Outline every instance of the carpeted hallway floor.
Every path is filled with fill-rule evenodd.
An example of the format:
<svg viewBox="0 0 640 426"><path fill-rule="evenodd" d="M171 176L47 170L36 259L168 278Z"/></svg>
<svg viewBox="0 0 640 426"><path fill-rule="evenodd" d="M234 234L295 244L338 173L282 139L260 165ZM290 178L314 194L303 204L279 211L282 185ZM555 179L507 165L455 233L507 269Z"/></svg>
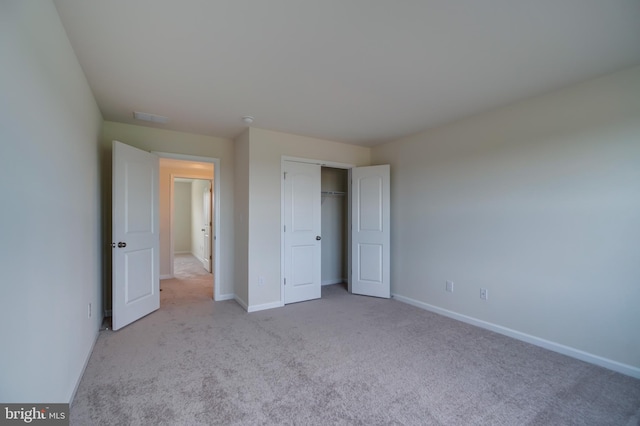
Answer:
<svg viewBox="0 0 640 426"><path fill-rule="evenodd" d="M206 277L211 277L211 273L204 269L203 265L193 254L174 254L174 277L180 279L186 279Z"/></svg>
<svg viewBox="0 0 640 426"><path fill-rule="evenodd" d="M213 302L208 289L190 281L163 280L162 309L116 332L102 330L71 409L71 425L283 425L546 425L638 425L640 421L640 380L638 380L395 301L350 295L339 285L323 287L322 299L249 314L233 301Z"/></svg>
<svg viewBox="0 0 640 426"><path fill-rule="evenodd" d="M161 309L169 306L175 304L177 300L191 300L190 297L195 297L196 301L201 297L205 297L208 301L213 301L213 275L203 268L202 263L191 254L176 254L174 257L174 278L160 281L161 295Z"/></svg>

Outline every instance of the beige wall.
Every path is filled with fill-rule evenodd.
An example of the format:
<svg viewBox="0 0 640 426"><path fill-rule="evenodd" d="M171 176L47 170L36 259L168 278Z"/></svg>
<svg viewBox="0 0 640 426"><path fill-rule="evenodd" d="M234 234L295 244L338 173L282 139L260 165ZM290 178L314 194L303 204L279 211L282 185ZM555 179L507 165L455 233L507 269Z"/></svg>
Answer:
<svg viewBox="0 0 640 426"><path fill-rule="evenodd" d="M235 199L234 213L235 217L234 242L235 240L235 281L234 286L235 298L246 310L248 306L249 296L248 282L249 252L249 230L248 226L249 208L249 180L250 176L249 163L249 131L247 128L235 141L235 179L234 183Z"/></svg>
<svg viewBox="0 0 640 426"><path fill-rule="evenodd" d="M590 361L604 359L630 367L625 372L640 375L640 308L640 248L640 68L634 68L487 113L372 149L373 163L391 163L392 180L392 293L429 307L481 321L553 343L556 349L561 345L590 354ZM489 289L489 301L479 300L480 287ZM454 293L445 293L445 280L454 281Z"/></svg>
<svg viewBox="0 0 640 426"><path fill-rule="evenodd" d="M0 283L1 340L0 361L0 401L7 403L47 402L69 404L97 336L102 319L101 256L104 246L100 230L99 137L102 118L52 1L1 1L0 6L0 167L0 190L3 200L0 210L0 257L2 264ZM88 313L89 303L92 307L91 318Z"/></svg>
<svg viewBox="0 0 640 426"><path fill-rule="evenodd" d="M111 241L111 146L113 139L144 150L216 158L220 160L220 219L221 225L217 235L220 242L220 284L220 294L225 295L233 294L234 276L234 234L228 230L233 230L234 222L233 206L234 202L233 180L234 176L234 151L233 142L226 139L126 124L105 121L103 125L101 147L103 155L102 169L104 234L106 240ZM104 282L107 293L105 297L106 307L110 310L111 268L111 259L109 253L105 257L105 275ZM166 180L161 178L160 189L161 193ZM161 222L161 239L163 234ZM161 198L161 212L163 211Z"/></svg>
<svg viewBox="0 0 640 426"><path fill-rule="evenodd" d="M248 281L249 305L253 310L276 305L281 302L281 185L282 181L281 162L283 156L289 156L352 164L357 166L368 165L370 160L370 149L368 148L261 129L251 128L249 142L249 244ZM265 277L265 285L258 286L258 276Z"/></svg>
<svg viewBox="0 0 640 426"><path fill-rule="evenodd" d="M174 214L173 218L174 224L173 230L174 236L174 253L190 253L192 242L191 230L192 208L192 193L191 195L192 186L190 182L176 182L174 185ZM162 261L161 263L161 276L163 275Z"/></svg>

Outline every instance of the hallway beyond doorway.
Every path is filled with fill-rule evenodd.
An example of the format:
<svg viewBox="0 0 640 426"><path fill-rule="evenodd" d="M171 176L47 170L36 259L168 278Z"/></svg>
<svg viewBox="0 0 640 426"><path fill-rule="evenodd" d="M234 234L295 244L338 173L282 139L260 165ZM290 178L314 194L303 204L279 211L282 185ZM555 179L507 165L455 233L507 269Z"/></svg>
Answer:
<svg viewBox="0 0 640 426"><path fill-rule="evenodd" d="M174 278L161 280L160 285L162 290L161 297L161 309L167 306L171 306L189 303L204 299L209 300L213 300L213 275L205 270L202 264L196 257L191 254L178 254L174 256Z"/></svg>
<svg viewBox="0 0 640 426"><path fill-rule="evenodd" d="M196 258L193 254L188 253L184 254L174 254L174 277L180 279L185 279L204 276L211 276L211 273L204 269L202 262Z"/></svg>

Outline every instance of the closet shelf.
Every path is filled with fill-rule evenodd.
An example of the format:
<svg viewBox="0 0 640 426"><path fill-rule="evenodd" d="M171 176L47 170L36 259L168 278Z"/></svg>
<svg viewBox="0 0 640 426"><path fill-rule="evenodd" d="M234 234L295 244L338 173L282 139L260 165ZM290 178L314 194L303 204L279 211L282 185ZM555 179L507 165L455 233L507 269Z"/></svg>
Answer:
<svg viewBox="0 0 640 426"><path fill-rule="evenodd" d="M324 195L328 195L343 196L347 193L339 191L322 191L321 194Z"/></svg>

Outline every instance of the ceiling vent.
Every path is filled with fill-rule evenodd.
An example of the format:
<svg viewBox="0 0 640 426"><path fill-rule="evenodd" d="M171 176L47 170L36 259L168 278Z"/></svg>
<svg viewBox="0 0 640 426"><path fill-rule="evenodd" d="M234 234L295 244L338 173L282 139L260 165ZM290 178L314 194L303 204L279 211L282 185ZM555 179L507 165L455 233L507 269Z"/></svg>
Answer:
<svg viewBox="0 0 640 426"><path fill-rule="evenodd" d="M158 123L165 123L169 120L168 119L167 117L154 114L147 113L141 112L134 112L133 114L134 118L138 120L151 122Z"/></svg>

